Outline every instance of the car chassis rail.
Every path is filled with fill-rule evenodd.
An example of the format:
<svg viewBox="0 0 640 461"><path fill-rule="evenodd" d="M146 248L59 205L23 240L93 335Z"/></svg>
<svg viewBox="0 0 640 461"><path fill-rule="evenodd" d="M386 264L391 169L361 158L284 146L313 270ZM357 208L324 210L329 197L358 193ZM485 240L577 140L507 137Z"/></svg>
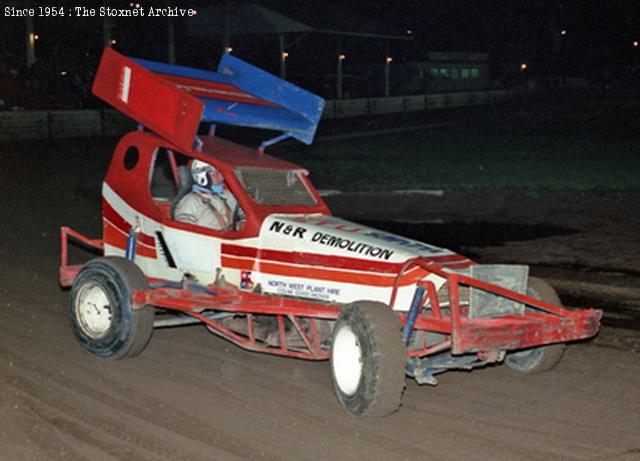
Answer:
<svg viewBox="0 0 640 461"><path fill-rule="evenodd" d="M442 266L422 258L415 258L406 262L397 276L388 305L394 307L402 275L416 267L445 278L449 289L449 301L446 309L441 304L433 281L423 280L418 282L413 302L408 312L398 312L397 316L402 324L409 357L413 360L449 351L453 355L476 354L478 362L471 365L466 361L464 367L477 366L501 360L505 351L588 338L597 332L602 314L601 310L591 309L574 312L484 281L446 270ZM318 320L336 320L343 306L312 301L243 291L223 281L205 286L191 283L169 282L151 279L151 288L133 293L134 308L150 306L189 316L205 324L211 331L243 348L254 351L311 360L324 360L330 357L329 343L321 339L318 330ZM468 319L468 305L460 301L460 286L474 287L525 304L529 308L524 315L505 315L489 318ZM61 249L60 282L63 287L71 285L82 265L68 265L68 239L72 238L96 250L103 250L103 240L89 238L67 227L61 227ZM277 345L271 345L256 338L256 316L274 316L277 324ZM223 324L223 318L230 316L246 321L245 334L233 331ZM413 332L438 333L438 341L428 344L425 335L419 335L419 341L410 341ZM291 344L287 336L290 331L296 331L302 342ZM449 368L461 367L453 363Z"/></svg>

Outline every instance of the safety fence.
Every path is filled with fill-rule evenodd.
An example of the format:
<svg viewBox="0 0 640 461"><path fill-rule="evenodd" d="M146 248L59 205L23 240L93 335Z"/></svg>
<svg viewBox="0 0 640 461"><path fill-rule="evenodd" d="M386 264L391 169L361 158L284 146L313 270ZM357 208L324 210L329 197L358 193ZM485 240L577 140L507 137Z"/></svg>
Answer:
<svg viewBox="0 0 640 461"><path fill-rule="evenodd" d="M107 109L100 110L28 111L0 112L0 140L24 140L105 136L117 136L136 127L135 122L115 110Z"/></svg>
<svg viewBox="0 0 640 461"><path fill-rule="evenodd" d="M98 110L56 111L28 111L0 112L0 141L109 136L120 135L134 128L136 123L114 109ZM327 101L322 119L330 119L372 115L382 115L396 113L484 105L499 104L524 98L528 92L519 90L494 90L484 91L375 98L333 100Z"/></svg>
<svg viewBox="0 0 640 461"><path fill-rule="evenodd" d="M529 92L522 90L493 90L491 91L482 91L451 93L375 98L336 100L327 101L323 115L323 119L340 118L345 118L366 115L382 115L395 113L485 105L499 104L505 102L524 98Z"/></svg>

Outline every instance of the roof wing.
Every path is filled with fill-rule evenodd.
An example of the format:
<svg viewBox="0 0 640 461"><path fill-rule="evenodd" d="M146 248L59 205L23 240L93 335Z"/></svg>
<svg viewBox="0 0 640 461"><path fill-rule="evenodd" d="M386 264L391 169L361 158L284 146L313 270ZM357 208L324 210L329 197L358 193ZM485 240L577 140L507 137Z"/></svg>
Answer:
<svg viewBox="0 0 640 461"><path fill-rule="evenodd" d="M272 75L229 54L224 54L216 72L138 59L134 59L137 63L195 97L204 103L203 121L282 131L285 137L292 137L306 144L311 144L324 108L324 99Z"/></svg>
<svg viewBox="0 0 640 461"><path fill-rule="evenodd" d="M204 103L187 93L178 89L172 84L154 75L139 64L109 48L105 48L92 88L94 94L138 122L142 124L185 151L191 150L204 109Z"/></svg>
<svg viewBox="0 0 640 461"><path fill-rule="evenodd" d="M283 135L277 138L293 137L306 144L312 144L324 107L324 99L272 75L229 54L224 55L216 72L126 57L106 47L92 88L95 95L184 150L190 150L201 121L282 131Z"/></svg>

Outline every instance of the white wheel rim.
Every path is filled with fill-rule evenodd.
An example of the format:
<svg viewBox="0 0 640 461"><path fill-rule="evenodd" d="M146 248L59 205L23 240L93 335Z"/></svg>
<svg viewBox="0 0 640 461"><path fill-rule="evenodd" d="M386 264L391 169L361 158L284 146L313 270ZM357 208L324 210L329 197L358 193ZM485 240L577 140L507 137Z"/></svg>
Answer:
<svg viewBox="0 0 640 461"><path fill-rule="evenodd" d="M99 285L95 283L89 283L81 288L76 298L75 305L75 309L76 317L83 331L89 336L95 339L99 338L105 335L111 326L112 322L112 313L109 299L104 289Z"/></svg>
<svg viewBox="0 0 640 461"><path fill-rule="evenodd" d="M359 386L363 369L362 360L362 353L358 337L348 325L341 325L335 335L332 350L332 366L334 378L337 385L341 392L348 396L354 395Z"/></svg>

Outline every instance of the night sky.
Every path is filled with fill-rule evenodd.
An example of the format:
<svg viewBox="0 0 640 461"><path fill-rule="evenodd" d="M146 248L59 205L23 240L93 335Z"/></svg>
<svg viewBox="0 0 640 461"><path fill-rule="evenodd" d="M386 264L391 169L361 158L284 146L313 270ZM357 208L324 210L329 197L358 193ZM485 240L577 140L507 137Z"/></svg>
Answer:
<svg viewBox="0 0 640 461"><path fill-rule="evenodd" d="M315 33L293 44L288 65L292 74L320 71L333 65L337 48L344 50L350 62L373 62L384 59L387 48L396 62L426 60L428 51L466 51L490 53L493 75L499 75L527 61L529 73L541 76L558 75L587 78L597 72L612 72L639 64L640 47L634 47L633 42L640 39L640 2L631 0L585 1L499 0L402 0L373 1L355 0L346 3L341 0L263 0L255 2L317 28L402 35L411 30L412 42L390 41L319 34ZM94 66L100 54L102 35L101 18L35 19L36 31L40 36L37 46L37 57L53 66L65 65L83 68ZM119 18L114 33L117 43L114 47L127 54L161 60L166 58L166 23L161 19ZM177 63L213 68L222 49L221 38L195 38L188 33L187 18L177 21ZM231 36L234 54L276 72L278 63L277 39L273 36ZM2 59L9 62L22 62L24 57L24 19L3 16L0 21L0 33L3 44ZM168 2L171 6L183 6L201 9L213 3L200 0ZM113 7L128 7L129 1L108 2ZM146 5L164 6L165 0L141 2ZM2 2L2 7L21 4L17 2ZM87 6L100 6L99 2L80 3ZM291 34L286 40L291 41L297 37Z"/></svg>

